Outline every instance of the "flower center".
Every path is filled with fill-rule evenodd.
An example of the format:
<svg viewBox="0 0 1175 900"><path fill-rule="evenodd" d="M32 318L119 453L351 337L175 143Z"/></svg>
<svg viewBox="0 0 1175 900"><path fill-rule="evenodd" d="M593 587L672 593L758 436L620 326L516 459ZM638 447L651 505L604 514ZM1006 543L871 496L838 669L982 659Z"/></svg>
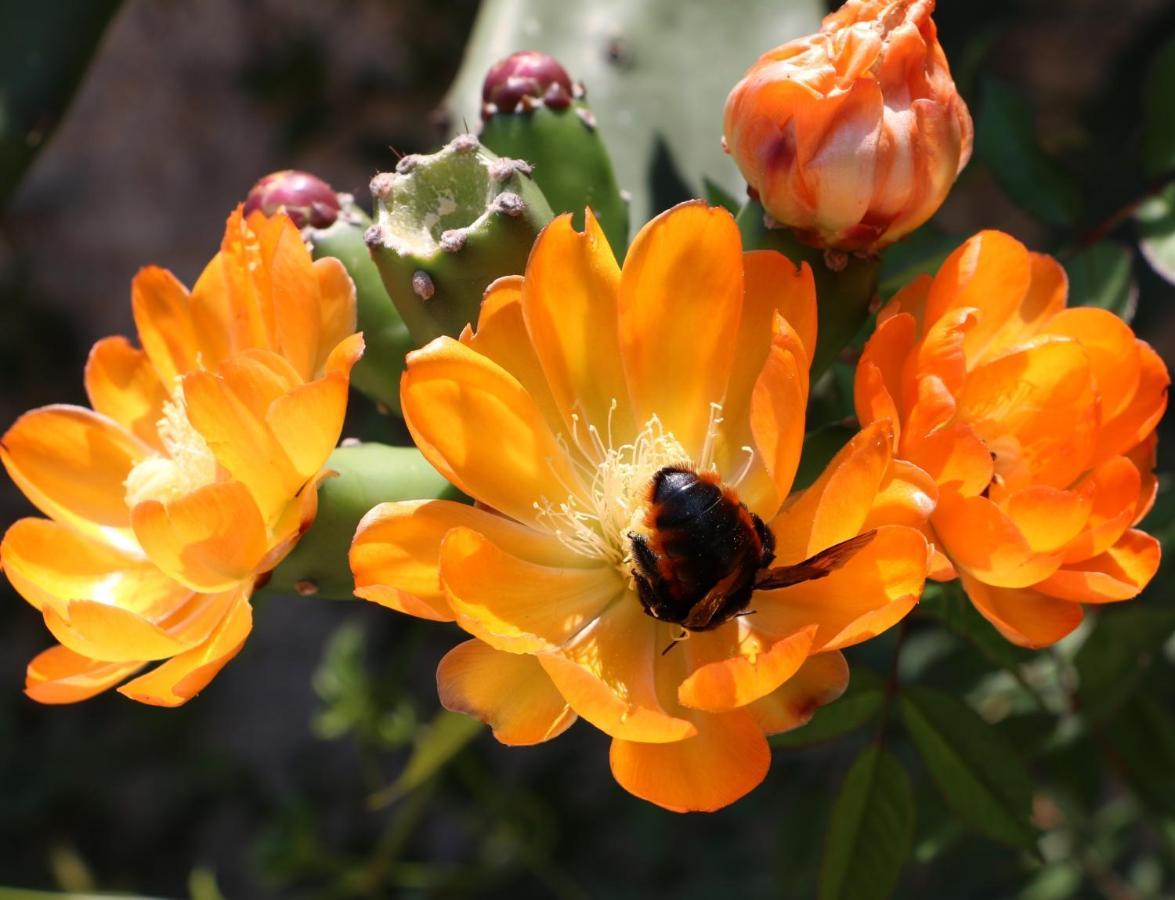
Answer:
<svg viewBox="0 0 1175 900"><path fill-rule="evenodd" d="M179 385L163 407L163 415L157 423L157 433L167 454L155 454L142 460L133 467L124 482L126 502L129 508L147 500L170 501L214 482L217 476L217 465L215 457L203 437L192 425L187 415L182 385Z"/></svg>
<svg viewBox="0 0 1175 900"><path fill-rule="evenodd" d="M588 490L579 492L567 484L567 498L558 502L544 496L534 504L540 519L561 542L575 553L610 563L627 579L631 579L632 557L630 533L644 530L644 519L654 474L668 466L689 466L700 472L716 470L714 454L722 410L721 404L712 403L706 437L698 460L693 460L672 432L666 429L658 416L652 415L632 441L616 445L612 439L611 417L618 404L613 399L606 433L602 434L594 424L584 425L584 418L573 413L570 441L559 439ZM737 485L741 475L731 485Z"/></svg>

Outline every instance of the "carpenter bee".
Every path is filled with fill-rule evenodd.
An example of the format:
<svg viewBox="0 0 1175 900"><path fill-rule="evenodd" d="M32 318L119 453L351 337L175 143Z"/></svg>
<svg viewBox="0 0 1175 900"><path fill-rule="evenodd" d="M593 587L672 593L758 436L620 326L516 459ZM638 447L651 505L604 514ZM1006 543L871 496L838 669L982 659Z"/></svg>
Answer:
<svg viewBox="0 0 1175 900"><path fill-rule="evenodd" d="M774 567L774 536L762 520L742 503L733 491L723 486L717 475L673 464L659 470L652 479L644 524L649 534L630 532L635 584L644 612L657 620L678 624L687 632L713 630L736 616L750 614L747 609L754 591L780 588L830 575L873 538L873 530L830 547L795 565Z"/></svg>

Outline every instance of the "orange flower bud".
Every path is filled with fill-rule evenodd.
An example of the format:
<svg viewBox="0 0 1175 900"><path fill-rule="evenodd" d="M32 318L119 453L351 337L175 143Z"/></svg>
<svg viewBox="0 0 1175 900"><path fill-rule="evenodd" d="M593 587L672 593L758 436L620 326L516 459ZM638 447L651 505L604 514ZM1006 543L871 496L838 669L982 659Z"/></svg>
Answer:
<svg viewBox="0 0 1175 900"><path fill-rule="evenodd" d="M790 42L763 55L732 90L725 107L725 146L770 216L813 244L847 250L872 251L894 242L924 223L936 211L971 154L973 133L971 117L954 84L931 17L935 0L851 0L825 19L820 32Z"/></svg>

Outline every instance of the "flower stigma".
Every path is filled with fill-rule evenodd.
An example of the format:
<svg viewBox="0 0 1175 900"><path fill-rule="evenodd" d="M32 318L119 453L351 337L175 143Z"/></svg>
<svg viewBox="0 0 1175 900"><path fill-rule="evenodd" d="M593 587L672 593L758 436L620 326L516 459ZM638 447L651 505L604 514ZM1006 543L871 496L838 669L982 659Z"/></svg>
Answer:
<svg viewBox="0 0 1175 900"><path fill-rule="evenodd" d="M130 471L124 483L126 504L131 507L148 500L167 502L188 494L215 481L217 476L217 464L216 459L204 438L194 427L188 418L182 384L176 387L169 400L164 403L162 416L157 423L157 434L167 454L155 454L140 461Z"/></svg>

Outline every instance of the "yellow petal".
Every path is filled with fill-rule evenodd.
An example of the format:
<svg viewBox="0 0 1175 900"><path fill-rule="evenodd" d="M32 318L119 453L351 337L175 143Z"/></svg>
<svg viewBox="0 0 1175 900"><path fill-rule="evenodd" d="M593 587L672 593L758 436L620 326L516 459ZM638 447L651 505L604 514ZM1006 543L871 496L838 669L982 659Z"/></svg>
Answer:
<svg viewBox="0 0 1175 900"><path fill-rule="evenodd" d="M254 577L258 564L268 549L265 527L257 507L245 486L239 482L229 481L208 485L166 504L155 501L146 501L135 506L132 517L135 534L151 561L172 577L195 590L208 592L226 590Z"/></svg>
<svg viewBox="0 0 1175 900"><path fill-rule="evenodd" d="M500 743L517 746L541 743L559 735L574 723L576 716L552 684L535 657L527 654L512 654L496 650L477 640L469 640L455 647L442 659L437 671L438 691L442 705L447 709L476 717L490 726Z"/></svg>
<svg viewBox="0 0 1175 900"><path fill-rule="evenodd" d="M582 234L573 229L570 215L559 216L543 230L532 249L522 287L522 306L526 327L558 408L564 414L569 431L572 412L587 420L578 427L593 424L605 435L610 423L617 443L629 441L635 432L628 408L617 326L617 295L621 275L608 242L589 208Z"/></svg>
<svg viewBox="0 0 1175 900"><path fill-rule="evenodd" d="M808 657L798 671L771 693L746 707L765 734L776 734L797 728L809 722L818 708L834 701L843 694L849 683L849 668L842 653L831 651Z"/></svg>
<svg viewBox="0 0 1175 900"><path fill-rule="evenodd" d="M776 539L776 556L779 564L786 565L801 561L826 548L859 534L870 513L889 469L892 457L892 428L887 420L870 425L854 436L829 464L819 478L807 489L791 497L770 525Z"/></svg>
<svg viewBox="0 0 1175 900"><path fill-rule="evenodd" d="M132 346L124 337L110 337L97 342L92 349L85 368L85 384L88 397L94 410L116 421L146 444L161 450L157 426L168 395L146 353Z"/></svg>
<svg viewBox="0 0 1175 900"><path fill-rule="evenodd" d="M522 522L535 521L540 517L534 505L545 499L554 504L564 503L570 492L582 496L583 490L563 448L556 441L537 406L516 379L486 357L450 339L440 337L422 349L411 354L402 382L401 399L406 420L415 442L427 459L450 481L466 493Z"/></svg>
<svg viewBox="0 0 1175 900"><path fill-rule="evenodd" d="M313 270L318 282L319 302L319 340L313 372L317 373L322 369L331 351L341 342L357 330L357 307L355 287L346 269L340 261L332 257L325 257L314 261Z"/></svg>
<svg viewBox="0 0 1175 900"><path fill-rule="evenodd" d="M141 667L141 662L117 663L92 660L59 644L41 653L30 662L26 671L25 693L32 699L42 704L62 704L78 702L94 696L108 689Z"/></svg>
<svg viewBox="0 0 1175 900"><path fill-rule="evenodd" d="M268 296L261 300L271 305L275 338L282 354L307 381L316 373L321 339L321 305L316 275L309 250L299 231L287 216L279 215L268 219L257 231L261 257L265 262Z"/></svg>
<svg viewBox="0 0 1175 900"><path fill-rule="evenodd" d="M1011 589L990 586L961 572L961 583L978 611L1010 641L1018 645L1034 648L1049 646L1073 631L1082 622L1083 612L1080 604L1054 598L1030 588Z"/></svg>
<svg viewBox="0 0 1175 900"><path fill-rule="evenodd" d="M929 562L926 539L915 529L899 526L882 526L871 540L839 568L823 578L772 591L757 592L754 597L756 628L780 634L798 631L814 625L818 626L811 652L843 648L875 636L900 621L913 607L921 594Z"/></svg>
<svg viewBox="0 0 1175 900"><path fill-rule="evenodd" d="M228 612L205 642L172 658L146 673L118 688L119 693L140 702L156 706L173 707L181 705L199 693L240 650L252 628L252 611L246 594L240 593Z"/></svg>
<svg viewBox="0 0 1175 900"><path fill-rule="evenodd" d="M558 690L578 715L613 737L637 741L655 742L678 741L695 733L695 726L675 710L675 696L662 694L675 660L663 661L660 655L669 641L667 629L644 614L635 596L625 593L595 621L557 651L540 654L539 660Z"/></svg>
<svg viewBox="0 0 1175 900"><path fill-rule="evenodd" d="M1156 539L1138 530L1130 530L1102 554L1084 561L1065 566L1037 585L1037 589L1048 595L1081 603L1114 602L1131 599L1142 591L1158 571L1162 549Z"/></svg>
<svg viewBox="0 0 1175 900"><path fill-rule="evenodd" d="M14 523L5 535L0 550L5 573L15 589L38 609L52 608L63 617L70 601L91 600L117 606L154 619L169 614L191 598L192 591L173 580L140 556L130 556L103 542L52 520L25 518Z"/></svg>
<svg viewBox="0 0 1175 900"><path fill-rule="evenodd" d="M177 377L196 368L201 346L191 315L187 290L168 270L152 266L141 269L132 281L132 309L141 344L164 385L172 385Z"/></svg>
<svg viewBox="0 0 1175 900"><path fill-rule="evenodd" d="M734 356L744 290L741 241L733 217L726 211L697 201L679 205L655 218L638 232L627 254L620 281L619 314L620 342L626 380L638 423L657 415L693 459L700 455L711 414L711 404L723 401Z"/></svg>
<svg viewBox="0 0 1175 900"><path fill-rule="evenodd" d="M618 739L613 740L610 753L613 776L623 788L638 797L675 812L714 811L733 803L761 783L770 765L770 751L763 734L748 713L737 712L699 717L697 734L690 738L670 743L641 743Z"/></svg>
<svg viewBox="0 0 1175 900"><path fill-rule="evenodd" d="M274 401L267 414L266 421L278 443L282 447L302 479L310 478L322 468L338 442L342 430L347 404L350 370L362 355L364 345L360 335L355 335L336 348L327 361L327 372L319 379L302 386Z"/></svg>
<svg viewBox="0 0 1175 900"><path fill-rule="evenodd" d="M64 617L48 606L43 611L46 626L57 640L76 653L99 660L140 664L144 661L169 657L188 649L193 643L174 636L163 628L128 610L88 600L80 600L68 603Z"/></svg>
<svg viewBox="0 0 1175 900"><path fill-rule="evenodd" d="M792 634L780 636L765 634L749 626L747 635L741 634L738 626L733 622L718 630L692 635L683 648L693 672L679 686L678 697L683 705L709 712L724 712L744 706L771 693L796 673L808 656L817 628L814 624Z"/></svg>
<svg viewBox="0 0 1175 900"><path fill-rule="evenodd" d="M11 478L32 503L49 516L98 537L105 536L125 547L133 546L133 538L129 533L129 514L125 501L124 481L135 463L149 454L150 450L109 418L80 407L58 405L40 408L22 415L0 441L0 456Z"/></svg>
<svg viewBox="0 0 1175 900"><path fill-rule="evenodd" d="M534 652L554 649L564 644L600 616L625 588L619 576L612 567L574 568L547 566L517 557L494 544L488 537L463 526L447 531L440 553L440 577L450 604L460 625L495 648L515 652Z"/></svg>
<svg viewBox="0 0 1175 900"><path fill-rule="evenodd" d="M418 617L443 621L451 620L453 615L439 580L439 561L442 541L449 530L462 527L474 530L511 555L546 566L582 565L586 560L573 554L554 538L506 518L469 505L441 500L415 500L384 503L374 507L360 522L350 552L350 563L355 582L357 596Z"/></svg>

